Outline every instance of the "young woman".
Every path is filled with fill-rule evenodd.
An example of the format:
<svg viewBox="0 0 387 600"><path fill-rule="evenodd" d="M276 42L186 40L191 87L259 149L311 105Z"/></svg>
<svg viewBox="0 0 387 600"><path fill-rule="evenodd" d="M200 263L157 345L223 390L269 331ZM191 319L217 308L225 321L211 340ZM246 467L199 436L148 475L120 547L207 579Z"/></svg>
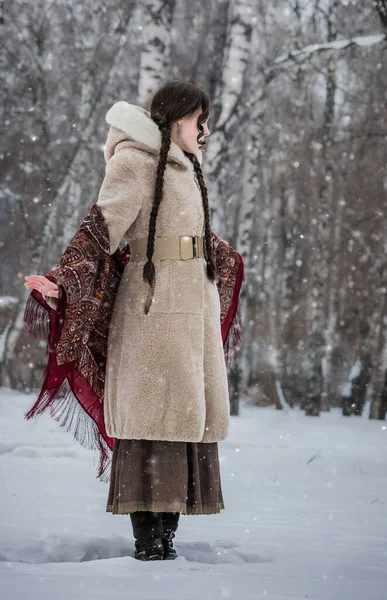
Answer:
<svg viewBox="0 0 387 600"><path fill-rule="evenodd" d="M106 510L115 514L130 514L136 546L135 557L142 560L172 559L177 556L172 543L181 514L216 514L224 508L221 485L217 442L228 436L230 411L227 375L221 328L221 304L216 282L216 273L208 197L201 167L204 138L210 134L208 126L210 102L206 92L191 83L175 80L164 85L154 93L148 110L119 100L105 115L110 128L105 146L106 173L97 202L108 230L111 255L115 255L123 238L130 244L130 260L125 266L115 298L109 330L104 393L104 422L107 434L115 439L111 468L110 486ZM59 300L65 296L62 286L42 276L30 275L25 286L39 291L52 309L57 310Z"/></svg>

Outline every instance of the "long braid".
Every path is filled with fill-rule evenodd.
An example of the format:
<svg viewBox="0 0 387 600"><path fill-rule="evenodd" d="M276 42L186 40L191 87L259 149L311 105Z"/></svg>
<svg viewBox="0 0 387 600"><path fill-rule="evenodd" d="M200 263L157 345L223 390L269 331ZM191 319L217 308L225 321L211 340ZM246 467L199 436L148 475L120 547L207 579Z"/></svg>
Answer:
<svg viewBox="0 0 387 600"><path fill-rule="evenodd" d="M155 267L152 259L154 251L154 245L156 233L156 223L158 211L163 195L164 174L166 167L168 154L171 143L171 128L163 114L159 113L153 117L161 132L161 143L159 159L156 176L154 201L152 207L150 218L147 245L147 250L146 255L148 259L143 268L143 281L149 283L150 287L149 293L144 308L145 314L148 314L153 300L156 280Z"/></svg>
<svg viewBox="0 0 387 600"><path fill-rule="evenodd" d="M212 230L211 232L210 215L208 193L200 163L195 155L187 152L186 154L190 159L193 164L194 168L199 184L201 191L204 212L205 220L205 245L207 265L206 270L208 278L213 282L215 279L215 265L213 253Z"/></svg>

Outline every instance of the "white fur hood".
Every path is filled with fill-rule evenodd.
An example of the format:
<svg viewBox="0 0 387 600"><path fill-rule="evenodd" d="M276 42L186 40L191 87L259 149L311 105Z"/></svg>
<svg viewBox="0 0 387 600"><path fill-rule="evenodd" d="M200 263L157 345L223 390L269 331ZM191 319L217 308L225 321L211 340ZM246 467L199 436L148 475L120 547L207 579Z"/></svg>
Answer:
<svg viewBox="0 0 387 600"><path fill-rule="evenodd" d="M147 110L138 105L130 104L125 101L118 101L108 111L105 118L106 122L111 126L107 138L104 148L104 157L107 162L114 153L117 145L124 142L126 147L130 141L132 146L137 147L158 156L161 143L161 134L159 129L155 122L151 119L150 114ZM168 155L168 161L176 163L183 167L188 168L192 170L192 163L182 150L175 142L171 141L171 145ZM198 150L196 154L200 164L202 163L202 151Z"/></svg>

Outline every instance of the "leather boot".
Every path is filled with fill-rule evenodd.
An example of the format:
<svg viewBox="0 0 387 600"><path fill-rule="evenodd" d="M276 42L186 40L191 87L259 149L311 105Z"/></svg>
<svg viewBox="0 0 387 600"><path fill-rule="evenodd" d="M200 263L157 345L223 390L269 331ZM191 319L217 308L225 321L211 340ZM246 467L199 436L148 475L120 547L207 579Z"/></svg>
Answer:
<svg viewBox="0 0 387 600"><path fill-rule="evenodd" d="M163 530L162 513L149 511L136 511L130 514L135 540L135 558L142 561L155 560L163 560L164 550L162 540Z"/></svg>
<svg viewBox="0 0 387 600"><path fill-rule="evenodd" d="M177 558L177 553L173 546L173 538L175 537L175 533L177 529L180 516L180 512L163 512L162 517L163 529L162 542L164 549L164 553L163 560L172 560Z"/></svg>

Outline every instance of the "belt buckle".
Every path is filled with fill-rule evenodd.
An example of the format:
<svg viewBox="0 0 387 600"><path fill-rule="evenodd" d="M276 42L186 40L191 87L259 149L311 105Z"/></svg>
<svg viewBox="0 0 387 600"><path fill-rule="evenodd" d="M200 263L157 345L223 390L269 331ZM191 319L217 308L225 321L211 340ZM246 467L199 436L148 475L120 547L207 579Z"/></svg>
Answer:
<svg viewBox="0 0 387 600"><path fill-rule="evenodd" d="M195 256L200 258L204 257L203 250L203 241L201 236L197 235L196 237L195 235L195 240L196 252Z"/></svg>
<svg viewBox="0 0 387 600"><path fill-rule="evenodd" d="M180 244L179 242L180 248L180 257L182 260L186 260L191 259L195 257L194 251L193 236L187 235L181 235L183 236L179 236Z"/></svg>

